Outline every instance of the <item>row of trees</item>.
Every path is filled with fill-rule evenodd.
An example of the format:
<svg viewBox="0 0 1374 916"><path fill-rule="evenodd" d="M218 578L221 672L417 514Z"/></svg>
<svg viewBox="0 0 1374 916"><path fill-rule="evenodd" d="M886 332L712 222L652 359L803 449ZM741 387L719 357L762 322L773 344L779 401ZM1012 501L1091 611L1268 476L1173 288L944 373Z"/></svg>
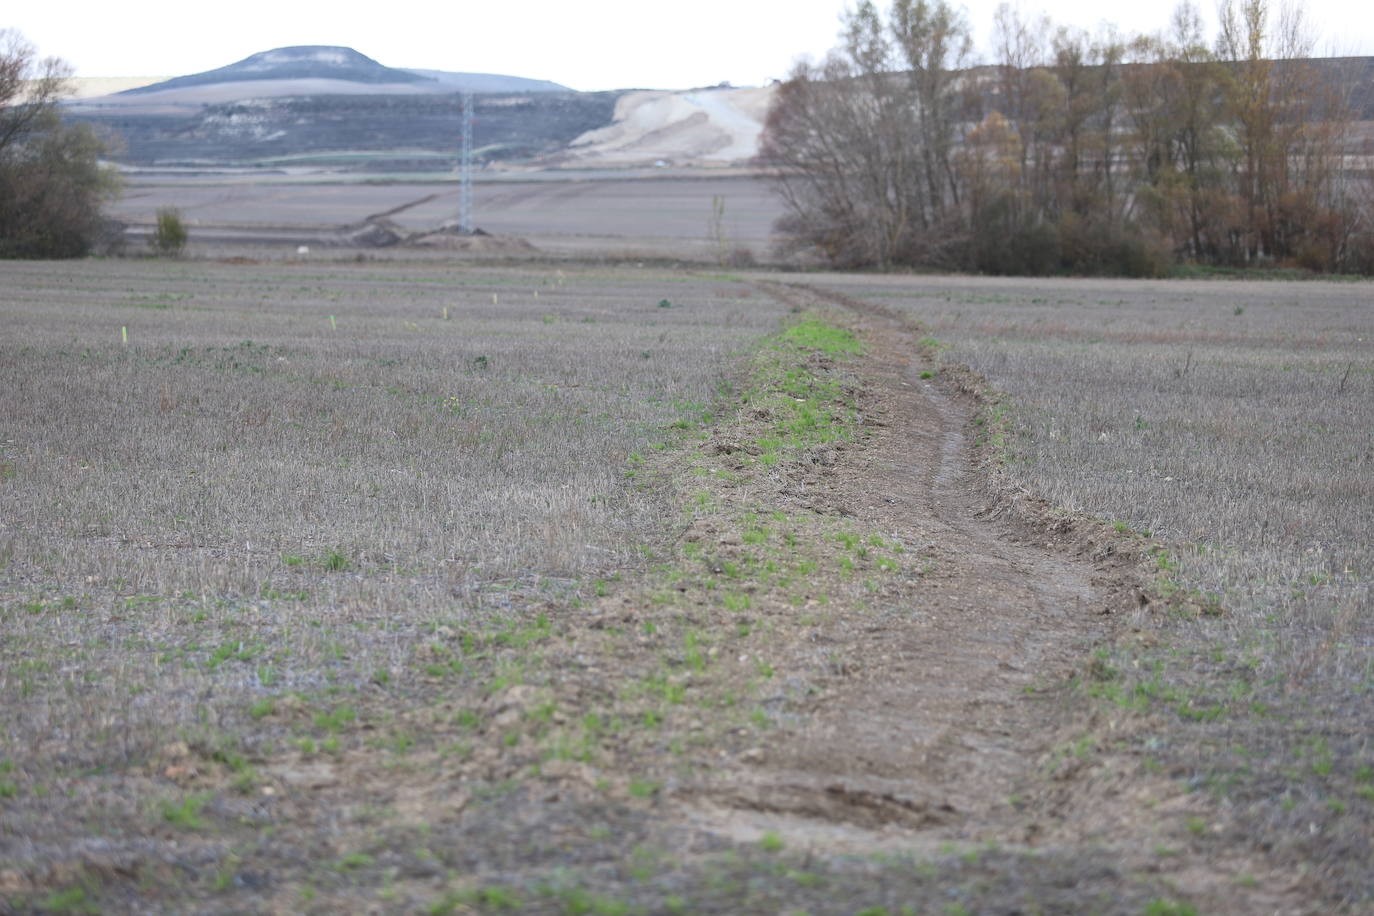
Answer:
<svg viewBox="0 0 1374 916"><path fill-rule="evenodd" d="M99 163L105 146L88 125L62 123L58 104L65 94L70 68L57 59L38 60L33 46L12 30L0 30L0 258L70 257L84 255L104 231L101 206L117 188L115 173Z"/></svg>
<svg viewBox="0 0 1374 916"><path fill-rule="evenodd" d="M1223 265L1294 264L1318 270L1374 272L1374 210L1368 161L1354 157L1349 92L1355 81L1341 78L1337 62L1314 62L1300 12L1290 6L1272 17L1265 0L1228 0L1221 8L1220 35L1208 44L1197 9L1184 0L1165 35L1128 38L1107 30L1095 35L1024 16L1006 4L996 12L993 65L973 66L970 27L946 0L896 0L884 17L870 0L863 0L845 16L840 45L820 64L800 63L778 91L764 133L763 158L777 167L778 185L788 211L778 227L796 248L817 249L830 263L843 266L917 264L1000 273L1163 273L1177 260Z"/></svg>

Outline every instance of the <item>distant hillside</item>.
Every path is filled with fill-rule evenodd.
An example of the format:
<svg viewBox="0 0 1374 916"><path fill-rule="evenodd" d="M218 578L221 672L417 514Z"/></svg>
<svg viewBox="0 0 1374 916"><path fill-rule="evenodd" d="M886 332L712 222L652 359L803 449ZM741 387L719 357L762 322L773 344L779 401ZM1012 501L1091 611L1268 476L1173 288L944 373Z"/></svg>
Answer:
<svg viewBox="0 0 1374 916"><path fill-rule="evenodd" d="M348 47L304 46L266 51L225 67L97 98L83 98L66 105L67 115L121 135L119 160L140 165L179 163L249 163L275 165L292 158L363 170L434 169L454 153L460 132L460 91L476 93L476 141L482 161L522 161L545 167L579 168L740 165L755 158L774 89L705 88L692 90L579 93L550 81L508 75L390 68ZM1374 142L1374 57L1301 61L1320 70L1329 84L1346 90L1357 120L1351 151L1365 156L1365 138ZM968 127L999 106L996 68L973 68L963 75L983 91L966 94Z"/></svg>
<svg viewBox="0 0 1374 916"><path fill-rule="evenodd" d="M465 91L479 93L549 92L573 92L567 87L551 81L496 74L457 72L411 68L409 72L434 80L447 91Z"/></svg>
<svg viewBox="0 0 1374 916"><path fill-rule="evenodd" d="M328 79L368 84L436 84L436 80L412 71L387 67L351 48L334 46L292 46L258 53L227 66L124 91L119 95L130 96L215 84L272 80Z"/></svg>
<svg viewBox="0 0 1374 916"><path fill-rule="evenodd" d="M72 108L67 116L121 136L123 150L115 159L132 164L276 164L295 156L361 170L433 169L451 167L461 133L459 96L429 92L404 95L357 95L321 94L274 98L259 98L166 111L115 106ZM482 93L474 97L476 119L474 139L480 161L529 159L557 153L579 135L610 123L620 94L568 92Z"/></svg>
<svg viewBox="0 0 1374 916"><path fill-rule="evenodd" d="M258 53L229 66L122 89L103 101L109 105L166 104L212 104L250 98L281 97L289 95L443 93L465 91L477 93L572 92L569 88L555 82L501 74L387 67L351 48L332 46L294 46Z"/></svg>
<svg viewBox="0 0 1374 916"><path fill-rule="evenodd" d="M258 53L228 66L133 87L94 98L88 92L64 105L67 118L90 123L118 138L116 159L132 164L272 164L287 160L326 161L364 170L435 169L454 153L460 134L460 92L476 93L476 143L482 160L505 160L544 156L558 151L578 135L610 123L618 93L579 93L553 82L507 75L390 68L346 46L295 46Z"/></svg>
<svg viewBox="0 0 1374 916"><path fill-rule="evenodd" d="M67 84L70 91L69 99L80 100L101 97L131 89L139 88L167 80L166 76L129 76L125 77L74 77L68 79Z"/></svg>

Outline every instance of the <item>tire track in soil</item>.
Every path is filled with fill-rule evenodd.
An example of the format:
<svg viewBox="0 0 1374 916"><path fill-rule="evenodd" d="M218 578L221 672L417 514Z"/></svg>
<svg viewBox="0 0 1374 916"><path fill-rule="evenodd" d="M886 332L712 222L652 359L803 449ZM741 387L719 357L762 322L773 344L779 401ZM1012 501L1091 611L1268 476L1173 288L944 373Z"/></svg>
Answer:
<svg viewBox="0 0 1374 916"><path fill-rule="evenodd" d="M836 507L867 529L892 533L930 559L930 567L902 615L856 615L847 638L862 661L860 670L816 702L802 725L770 741L766 754L683 795L685 815L700 829L748 841L772 829L821 852L926 847L952 840L1028 842L1038 829L1007 801L1050 749L1057 726L1053 704L1028 696L1025 688L1064 679L1113 630L1113 613L1131 607L1131 588L1090 561L1055 550L1043 535L991 517L970 452L971 405L922 378L913 330L887 309L808 287L763 283L760 290L798 308L841 307L857 317L867 349L865 379L879 399L878 433L865 451L865 463L822 494L808 494L817 508Z"/></svg>

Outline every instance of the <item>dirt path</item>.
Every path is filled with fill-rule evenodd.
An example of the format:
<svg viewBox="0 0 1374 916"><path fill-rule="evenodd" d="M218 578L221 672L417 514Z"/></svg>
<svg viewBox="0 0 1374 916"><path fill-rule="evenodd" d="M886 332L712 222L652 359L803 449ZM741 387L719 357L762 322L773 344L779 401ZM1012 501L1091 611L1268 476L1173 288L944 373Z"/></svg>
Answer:
<svg viewBox="0 0 1374 916"><path fill-rule="evenodd" d="M448 197L456 196L456 192L450 192L445 194L431 193L410 201L401 204L384 211L367 216L361 221L364 223L389 218L413 208L432 202L442 196Z"/></svg>
<svg viewBox="0 0 1374 916"><path fill-rule="evenodd" d="M861 319L883 431L865 458L866 468L849 470L817 496L869 528L891 532L930 557L917 594L904 614L857 622L850 636L863 668L815 703L812 717L743 772L726 774L690 804L701 824L741 839L778 829L833 849L912 845L1005 834L1017 785L1050 747L1056 711L1026 695L1026 687L1065 678L1112 626L1110 612L1122 609L1120 583L1109 583L1092 563L1027 540L1026 533L982 515L987 502L971 460L971 406L958 402L933 380L923 379L914 334L895 316L866 308ZM821 291L768 285L767 292L806 306L853 306Z"/></svg>
<svg viewBox="0 0 1374 916"><path fill-rule="evenodd" d="M852 314L868 348L864 363L878 429L859 464L828 476L820 491L806 494L814 508L851 515L861 527L889 531L930 558L917 585L884 613L856 617L841 639L862 664L816 698L799 725L734 770L724 770L683 805L685 817L700 829L746 842L775 833L821 857L858 853L931 855L956 849L998 848L1068 865L1073 886L1097 867L1118 875L1148 876L1212 913L1311 913L1300 876L1270 862L1257 848L1232 848L1221 858L1175 856L1183 813L1207 804L1176 780L1144 773L1130 756L1114 756L1109 736L1119 725L1090 703L1071 702L1062 685L1090 667L1093 649L1140 627L1149 611L1133 548L1094 523L1070 522L1029 500L1013 512L992 493L974 441L975 404L958 386L930 375L937 368L920 355L918 328L881 306L810 286L769 284L763 290L800 308L841 308ZM1052 880L1047 874L1021 877L1028 889ZM1263 876L1238 886L1234 875Z"/></svg>

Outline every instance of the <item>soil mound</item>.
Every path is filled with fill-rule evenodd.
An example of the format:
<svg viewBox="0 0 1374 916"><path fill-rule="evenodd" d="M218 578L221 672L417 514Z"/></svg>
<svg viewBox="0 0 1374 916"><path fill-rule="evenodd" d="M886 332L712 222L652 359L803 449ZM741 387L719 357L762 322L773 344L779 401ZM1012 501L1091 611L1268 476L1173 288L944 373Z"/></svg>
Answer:
<svg viewBox="0 0 1374 916"><path fill-rule="evenodd" d="M469 232L462 231L455 224L446 224L434 230L411 232L382 214L367 218L361 223L345 228L341 233L341 241L347 245L366 248L383 248L397 246L456 251L490 255L516 255L536 253L538 249L526 240L515 236L493 235L479 228Z"/></svg>
<svg viewBox="0 0 1374 916"><path fill-rule="evenodd" d="M345 243L361 247L389 247L406 241L409 236L406 230L394 222L383 217L370 217L361 224L345 229L343 235Z"/></svg>
<svg viewBox="0 0 1374 916"><path fill-rule="evenodd" d="M512 255L537 253L538 249L522 237L493 235L477 228L471 233L464 233L456 229L445 228L434 232L418 234L407 239L405 244L412 247L470 252L474 253Z"/></svg>

